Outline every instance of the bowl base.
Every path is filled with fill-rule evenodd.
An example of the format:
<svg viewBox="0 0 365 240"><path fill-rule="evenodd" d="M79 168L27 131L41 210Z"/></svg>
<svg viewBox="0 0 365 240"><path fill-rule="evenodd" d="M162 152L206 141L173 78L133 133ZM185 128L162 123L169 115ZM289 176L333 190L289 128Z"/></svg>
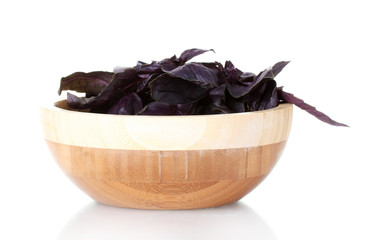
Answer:
<svg viewBox="0 0 365 240"><path fill-rule="evenodd" d="M96 201L103 204L116 207L140 209L168 209L172 210L193 209L216 207L236 202L246 195L260 183L266 176L262 176L239 180L229 181L202 182L190 183L167 184L155 183L124 183L109 181L103 181L92 179L86 179L69 176L77 186L84 190ZM99 194L101 190L104 194Z"/></svg>
<svg viewBox="0 0 365 240"><path fill-rule="evenodd" d="M127 208L150 209L191 209L215 207L235 202L239 200L253 189L267 176L278 160L285 146L286 141L257 147L229 149L174 151L130 150L94 148L68 145L47 141L48 145L56 160L66 175L78 186L96 201L108 205Z"/></svg>

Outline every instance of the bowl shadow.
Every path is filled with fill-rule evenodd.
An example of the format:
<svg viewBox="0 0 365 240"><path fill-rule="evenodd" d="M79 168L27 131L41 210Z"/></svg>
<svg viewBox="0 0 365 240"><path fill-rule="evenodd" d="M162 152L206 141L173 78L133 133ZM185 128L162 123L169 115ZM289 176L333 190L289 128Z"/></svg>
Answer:
<svg viewBox="0 0 365 240"><path fill-rule="evenodd" d="M259 239L272 240L277 239L273 231L267 223L253 210L246 203L238 202L220 207L194 210L148 210L132 209L111 207L93 202L87 205L77 213L70 220L63 228L59 234L58 239L78 240L89 239L161 239L238 239L248 239L252 240Z"/></svg>

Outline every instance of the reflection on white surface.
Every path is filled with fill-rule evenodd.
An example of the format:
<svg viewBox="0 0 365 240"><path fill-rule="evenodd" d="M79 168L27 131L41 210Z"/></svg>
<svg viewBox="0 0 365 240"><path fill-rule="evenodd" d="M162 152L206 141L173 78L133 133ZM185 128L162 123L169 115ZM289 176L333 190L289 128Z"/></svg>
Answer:
<svg viewBox="0 0 365 240"><path fill-rule="evenodd" d="M275 235L268 225L261 217L245 204L239 202L217 208L202 209L196 210L177 210L173 211L167 210L144 210L117 208L94 203L89 204L74 216L65 226L60 233L58 239L62 240L65 239L70 240L75 239L79 240L102 239L206 239L248 239L252 240L259 239L271 240L276 239Z"/></svg>

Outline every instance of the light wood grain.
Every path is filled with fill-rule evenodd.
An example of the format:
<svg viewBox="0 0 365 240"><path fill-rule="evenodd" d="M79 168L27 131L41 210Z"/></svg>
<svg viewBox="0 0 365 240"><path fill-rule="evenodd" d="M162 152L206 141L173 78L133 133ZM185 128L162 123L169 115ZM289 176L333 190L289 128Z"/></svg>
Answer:
<svg viewBox="0 0 365 240"><path fill-rule="evenodd" d="M264 179L274 166L283 150L286 141L257 147L234 149L200 150L166 151L140 150L102 149L67 145L47 141L50 149L59 165L68 176L82 189L97 201L109 205L124 207L150 209L187 209L209 207L213 207L237 201L249 192Z"/></svg>
<svg viewBox="0 0 365 240"><path fill-rule="evenodd" d="M109 205L124 207L148 209L187 209L213 207L237 201L259 184L273 168L283 150L289 134L292 118L292 104L283 104L273 109L249 113L191 116L123 116L72 111L68 109L64 100L53 106L41 108L41 120L45 138L52 153L57 162L67 176L84 191L97 201Z"/></svg>
<svg viewBox="0 0 365 240"><path fill-rule="evenodd" d="M145 150L193 150L220 149L252 147L281 142L287 140L291 126L292 116L292 104L282 104L273 109L249 113L244 113L213 115L183 116L128 116L88 113L66 110L59 107L67 108L62 100L57 106L42 107L41 112L41 119L45 137L49 141L70 145L97 148Z"/></svg>

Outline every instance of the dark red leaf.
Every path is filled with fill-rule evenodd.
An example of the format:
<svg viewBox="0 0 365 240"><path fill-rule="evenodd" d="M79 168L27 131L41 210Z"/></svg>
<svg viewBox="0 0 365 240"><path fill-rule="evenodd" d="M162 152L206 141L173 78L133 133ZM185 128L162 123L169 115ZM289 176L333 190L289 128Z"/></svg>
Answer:
<svg viewBox="0 0 365 240"><path fill-rule="evenodd" d="M161 66L160 62L153 61L152 63L148 64L138 64L134 67L136 71L140 74L148 73L152 73L156 72L161 71ZM141 63L140 61L139 63Z"/></svg>
<svg viewBox="0 0 365 240"><path fill-rule="evenodd" d="M202 86L211 88L214 87L218 86L218 79L217 72L199 63L189 63L182 66L180 66L170 71L165 71L165 72L174 77L176 77L184 79L189 81L194 82Z"/></svg>
<svg viewBox="0 0 365 240"><path fill-rule="evenodd" d="M148 74L160 72L162 71L162 69L169 71L179 66L179 61L175 55L170 58L167 58L157 62L158 61L154 61L150 64L147 64L143 62L139 61L135 67L134 67L137 71L140 74L150 73Z"/></svg>
<svg viewBox="0 0 365 240"><path fill-rule="evenodd" d="M143 110L138 113L140 115L178 115L178 110L176 106L177 105L171 105L164 102L152 102L145 106Z"/></svg>
<svg viewBox="0 0 365 240"><path fill-rule="evenodd" d="M140 111L141 111L142 107L142 102L139 96L135 93L130 93L124 96L109 109L107 113L111 114L126 115L134 115Z"/></svg>
<svg viewBox="0 0 365 240"><path fill-rule="evenodd" d="M240 76L240 78L238 80L240 83L245 85L251 82L253 82L256 76L254 73L248 72L243 72Z"/></svg>
<svg viewBox="0 0 365 240"><path fill-rule="evenodd" d="M95 100L96 97L94 96L87 98L83 97L79 97L72 94L68 92L67 93L67 102L69 107L76 109L85 109L90 108L92 104Z"/></svg>
<svg viewBox="0 0 365 240"><path fill-rule="evenodd" d="M183 104L172 105L162 102L152 102L145 106L138 114L141 115L191 115L195 113L195 103Z"/></svg>
<svg viewBox="0 0 365 240"><path fill-rule="evenodd" d="M178 59L181 65L186 63L186 62L190 60L196 56L197 56L209 51L214 51L213 49L207 50L200 49L194 48L193 49L189 49L184 51L180 56Z"/></svg>
<svg viewBox="0 0 365 240"><path fill-rule="evenodd" d="M192 82L179 78L173 77L167 74L163 74L157 78L152 81L149 85L151 90L151 95L154 100L160 102L164 102L171 105L190 103L195 101L205 96L208 90L197 85Z"/></svg>
<svg viewBox="0 0 365 240"><path fill-rule="evenodd" d="M136 91L137 93L141 92L146 91L147 88L149 83L160 75L161 74L155 73L151 74L150 74L148 78L145 79L139 83L138 84Z"/></svg>
<svg viewBox="0 0 365 240"><path fill-rule="evenodd" d="M132 68L128 68L122 72L114 74L112 80L107 87L104 88L97 96L89 98L82 98L72 95L68 96L68 104L74 108L81 109L90 108L97 109L98 112L100 108L109 109L110 104L114 104L115 101L119 100L123 93L131 88L136 87L139 79L136 71Z"/></svg>
<svg viewBox="0 0 365 240"><path fill-rule="evenodd" d="M242 97L248 93L254 85L252 84L248 86L245 86L239 83L233 83L227 87L228 90L231 95L232 96L236 98Z"/></svg>
<svg viewBox="0 0 365 240"><path fill-rule="evenodd" d="M212 105L216 106L217 107L222 107L225 101L226 95L226 91L227 85L225 84L222 85L209 91L209 96L212 103Z"/></svg>
<svg viewBox="0 0 365 240"><path fill-rule="evenodd" d="M83 72L77 72L70 75L61 79L60 86L58 92L59 95L64 90L69 90L97 95L99 93L112 81L113 73L109 72L97 71L95 72L91 72L87 73Z"/></svg>
<svg viewBox="0 0 365 240"><path fill-rule="evenodd" d="M273 77L271 78L275 78L282 70L286 65L290 63L290 61L283 61L276 63L271 69Z"/></svg>
<svg viewBox="0 0 365 240"><path fill-rule="evenodd" d="M268 109L276 107L279 103L278 98L276 85L276 81L272 79L265 79L256 85L255 89L253 89L252 93L249 94L244 98L247 102L248 109L246 110L252 111L256 111Z"/></svg>
<svg viewBox="0 0 365 240"><path fill-rule="evenodd" d="M240 99L233 98L230 94L227 94L225 101L226 106L234 112L237 113L242 112L246 112L247 107L246 104L246 103L242 98Z"/></svg>
<svg viewBox="0 0 365 240"><path fill-rule="evenodd" d="M289 62L290 61L283 61L276 63L274 66L264 70L265 71L260 72L256 77L254 81L255 83L259 82L264 79L274 79L282 70Z"/></svg>
<svg viewBox="0 0 365 240"><path fill-rule="evenodd" d="M228 81L233 83L239 80L240 79L243 72L235 67L231 61L226 61L225 63L224 72L226 76Z"/></svg>
<svg viewBox="0 0 365 240"><path fill-rule="evenodd" d="M191 115L196 114L196 107L197 103L195 100L195 102L184 104L178 104L176 105L178 113L178 115Z"/></svg>
<svg viewBox="0 0 365 240"><path fill-rule="evenodd" d="M293 94L283 91L281 86L281 88L278 88L278 91L279 99L287 103L291 103L302 109L306 111L320 120L331 125L338 126L343 126L348 127L348 125L335 121L323 113L319 111L314 107L304 102L303 100L296 97Z"/></svg>
<svg viewBox="0 0 365 240"><path fill-rule="evenodd" d="M242 97L251 92L256 86L261 84L260 82L264 80L265 79L272 79L272 81L276 75L281 72L281 70L290 62L279 62L274 65L274 66L267 69L261 72L255 77L253 81L252 80L253 74L251 73L242 74L244 79L242 80L238 83L234 83L229 86L228 85L228 90L231 95L232 96L236 98ZM231 68L232 68L233 65L227 65Z"/></svg>

